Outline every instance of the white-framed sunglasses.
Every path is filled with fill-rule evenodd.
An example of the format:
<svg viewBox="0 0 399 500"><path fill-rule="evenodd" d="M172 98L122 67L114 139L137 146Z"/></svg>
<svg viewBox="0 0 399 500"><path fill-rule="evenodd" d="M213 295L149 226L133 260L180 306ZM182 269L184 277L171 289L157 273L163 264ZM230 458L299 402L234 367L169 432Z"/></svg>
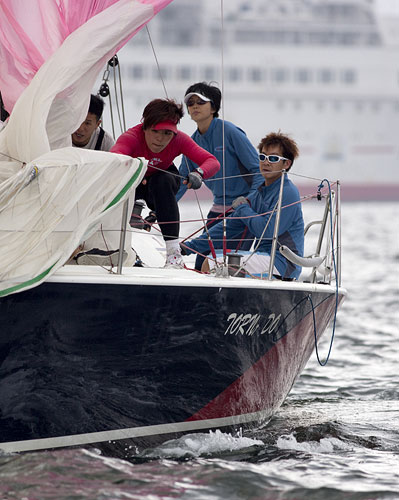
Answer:
<svg viewBox="0 0 399 500"><path fill-rule="evenodd" d="M281 160L289 160L286 158L281 156L275 155L267 155L263 153L259 153L259 161L261 162L265 162L266 160L270 163L277 163Z"/></svg>

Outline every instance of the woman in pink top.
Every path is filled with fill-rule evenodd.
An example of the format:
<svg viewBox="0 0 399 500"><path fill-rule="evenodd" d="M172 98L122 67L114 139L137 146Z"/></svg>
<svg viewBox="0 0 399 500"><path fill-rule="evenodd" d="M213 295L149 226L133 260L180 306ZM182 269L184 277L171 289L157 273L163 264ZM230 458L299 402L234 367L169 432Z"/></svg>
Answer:
<svg viewBox="0 0 399 500"><path fill-rule="evenodd" d="M183 181L188 188L197 189L201 186L203 178L210 178L219 170L220 165L217 159L207 151L199 146L186 134L177 130L177 125L183 115L183 106L170 99L155 99L145 107L141 123L131 128L119 137L110 151L135 157L143 157L148 160L148 166L144 179L136 190L135 198L145 200L148 207L154 212L160 226L166 246L167 254L165 267L184 267L179 244L179 211L176 199L176 194L180 186L180 175L173 163L174 159L182 153L199 166L195 171L189 173L188 177Z"/></svg>

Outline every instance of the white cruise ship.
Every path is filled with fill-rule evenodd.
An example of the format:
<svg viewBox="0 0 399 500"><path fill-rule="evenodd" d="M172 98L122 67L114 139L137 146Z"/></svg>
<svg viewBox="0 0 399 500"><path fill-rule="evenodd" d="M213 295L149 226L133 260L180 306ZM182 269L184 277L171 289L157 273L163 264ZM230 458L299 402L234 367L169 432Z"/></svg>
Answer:
<svg viewBox="0 0 399 500"><path fill-rule="evenodd" d="M347 197L377 199L399 199L399 18L381 19L377 17L373 0L229 0L224 2L222 26L221 19L221 1L213 0L175 0L149 24L149 31L162 76L161 80L147 31L143 29L119 54L123 79L123 90L128 127L138 123L144 106L154 97L165 97L164 84L168 95L182 102L186 87L197 81L216 81L224 91L224 117L244 129L255 146L266 133L280 129L298 141L301 154L292 172L306 176L341 180ZM180 128L190 134L195 130L195 124L185 115ZM295 178L296 184L309 184L307 178Z"/></svg>

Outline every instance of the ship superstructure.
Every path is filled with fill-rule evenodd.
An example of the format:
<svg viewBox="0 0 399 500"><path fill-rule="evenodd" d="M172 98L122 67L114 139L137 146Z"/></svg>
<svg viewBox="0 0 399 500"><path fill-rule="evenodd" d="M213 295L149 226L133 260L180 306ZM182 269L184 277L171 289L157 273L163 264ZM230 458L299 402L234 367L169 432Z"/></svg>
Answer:
<svg viewBox="0 0 399 500"><path fill-rule="evenodd" d="M197 81L216 81L224 90L224 117L243 128L255 146L267 132L280 129L292 135L299 143L301 154L295 170L307 176L339 178L350 185L399 185L399 150L397 138L399 127L399 44L394 18L385 22L376 16L373 2L369 0L234 0L227 1L222 25L220 3L213 0L197 2L194 8L192 0L176 0L149 24L150 37L145 29L120 53L128 126L137 123L147 102L153 98L165 96L164 84L169 97L182 101L186 87ZM186 115L180 128L190 134L195 130L195 124ZM157 55L158 67L151 49L151 42Z"/></svg>

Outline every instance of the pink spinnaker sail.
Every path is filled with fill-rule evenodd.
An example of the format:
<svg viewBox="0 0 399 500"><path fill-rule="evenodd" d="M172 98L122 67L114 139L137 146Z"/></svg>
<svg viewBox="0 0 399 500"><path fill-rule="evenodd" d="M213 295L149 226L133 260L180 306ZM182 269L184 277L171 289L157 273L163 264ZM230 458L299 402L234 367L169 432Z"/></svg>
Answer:
<svg viewBox="0 0 399 500"><path fill-rule="evenodd" d="M61 45L68 36L95 16L111 6L120 2L119 0L0 0L0 89L6 109L11 112L18 98L42 65ZM173 0L135 0L135 3L151 6L154 11L147 22ZM142 27L126 34L125 39L116 47L116 51Z"/></svg>
<svg viewBox="0 0 399 500"><path fill-rule="evenodd" d="M7 107L11 114L6 125L0 132L0 278L0 296L28 289L39 284L63 265L82 242L90 248L99 247L97 239L108 248L118 248L123 203L133 196L135 187L141 180L146 168L146 162L121 155L72 147L71 134L85 118L95 82L108 60L170 0L0 0L0 87ZM129 254L130 242L127 238L125 248Z"/></svg>
<svg viewBox="0 0 399 500"><path fill-rule="evenodd" d="M0 134L0 153L27 163L51 150L71 146L71 135L85 118L91 93L98 75L103 71L108 60L158 12L173 0L0 0L0 88L6 108L11 114L6 127Z"/></svg>

